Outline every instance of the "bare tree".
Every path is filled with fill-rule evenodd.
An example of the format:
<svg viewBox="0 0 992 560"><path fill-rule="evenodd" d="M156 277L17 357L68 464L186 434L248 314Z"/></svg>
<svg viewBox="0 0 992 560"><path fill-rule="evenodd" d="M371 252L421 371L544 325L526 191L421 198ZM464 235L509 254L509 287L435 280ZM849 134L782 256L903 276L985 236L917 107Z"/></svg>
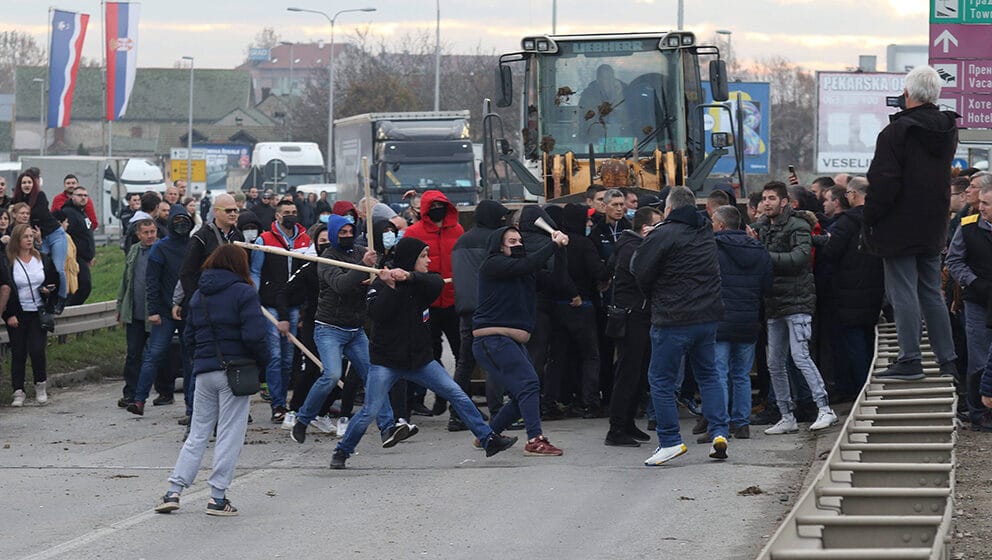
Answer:
<svg viewBox="0 0 992 560"><path fill-rule="evenodd" d="M262 48L271 49L280 44L281 37L274 29L273 27L264 27L261 31L257 33L250 43L246 47L244 52L246 62L249 50L253 48Z"/></svg>
<svg viewBox="0 0 992 560"><path fill-rule="evenodd" d="M33 37L26 33L17 31L1 31L0 36L0 93L14 93L14 69L19 66L42 66L46 60L45 51L37 43Z"/></svg>
<svg viewBox="0 0 992 560"><path fill-rule="evenodd" d="M783 57L774 57L756 62L746 70L747 79L771 82L771 131L770 175L783 177L788 165L792 164L802 171L812 172L815 167L814 153L816 112L815 108L816 86L814 73L792 63Z"/></svg>

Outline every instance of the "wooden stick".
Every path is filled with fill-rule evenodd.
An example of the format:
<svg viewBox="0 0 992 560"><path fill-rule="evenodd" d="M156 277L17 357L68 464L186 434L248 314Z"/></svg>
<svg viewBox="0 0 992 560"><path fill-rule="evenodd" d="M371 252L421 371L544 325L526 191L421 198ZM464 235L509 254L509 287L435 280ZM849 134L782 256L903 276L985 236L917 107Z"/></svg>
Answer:
<svg viewBox="0 0 992 560"><path fill-rule="evenodd" d="M300 340L290 333L285 333L288 339L305 355L323 371L323 367L322 363ZM278 320L263 306L261 309L262 314L274 325L278 327ZM338 387L344 388L343 380L339 379L337 383Z"/></svg>
<svg viewBox="0 0 992 560"><path fill-rule="evenodd" d="M370 249L375 250L374 245L374 239L373 228L371 194L369 170L368 157L363 155L362 160L363 175L364 177L363 183L365 202L366 225L368 246Z"/></svg>
<svg viewBox="0 0 992 560"><path fill-rule="evenodd" d="M341 267L377 275L381 269L374 268L343 261L302 253L290 251L275 247L242 242L233 242L234 245L250 250L255 250L273 254ZM446 278L443 282L448 283L452 282L452 278Z"/></svg>

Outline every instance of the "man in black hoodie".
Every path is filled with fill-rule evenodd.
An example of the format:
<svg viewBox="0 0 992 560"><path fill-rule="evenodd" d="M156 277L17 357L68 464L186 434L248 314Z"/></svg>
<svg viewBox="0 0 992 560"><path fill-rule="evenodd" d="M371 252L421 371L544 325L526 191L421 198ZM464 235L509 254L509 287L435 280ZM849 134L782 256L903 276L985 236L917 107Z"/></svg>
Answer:
<svg viewBox="0 0 992 560"><path fill-rule="evenodd" d="M344 437L335 448L331 468L343 469L347 460L355 451L371 420L370 410L379 410L387 402L389 389L400 378L423 385L451 403L462 420L470 427L489 457L512 446L518 438L502 436L486 425L474 404L434 358L431 330L429 324L429 309L445 285L439 274L428 272L429 259L427 243L411 237L403 237L395 248L394 269L383 268L369 288L367 298L369 315L372 324L369 348L371 365L366 385L365 404L352 420Z"/></svg>
<svg viewBox="0 0 992 560"><path fill-rule="evenodd" d="M934 69L928 66L918 66L906 76L904 97L906 109L889 117L891 121L878 135L874 158L867 174L869 184L864 209L865 236L871 249L883 259L886 292L893 306L899 347L899 358L878 378L912 380L924 377L920 351L921 319L926 319L927 333L942 374L956 375L956 357L949 320L941 293L941 252L945 249L949 215L950 195L949 190L951 162L957 147L958 135L955 120L959 115L952 111L940 111L935 104L940 96L942 80Z"/></svg>
<svg viewBox="0 0 992 560"><path fill-rule="evenodd" d="M69 221L67 233L72 239L76 247L76 261L79 266L77 291L71 295L67 303L69 305L82 305L91 294L92 286L90 267L95 258L95 246L92 223L86 213L86 207L89 200L88 194L85 188L80 186L74 189L64 204L62 209Z"/></svg>
<svg viewBox="0 0 992 560"><path fill-rule="evenodd" d="M599 284L609 278L608 270L600 258L595 242L584 235L588 218L586 208L577 204L567 204L563 210L563 229L571 241L566 248L568 274L574 289L569 293L560 293L553 299L551 354L545 391L547 397L557 399L570 367L570 355L578 358L576 370L580 373L578 383L567 383L571 386L577 386L583 418L594 418L600 415L599 388L600 366L600 349L597 337L596 311L594 304Z"/></svg>
<svg viewBox="0 0 992 560"><path fill-rule="evenodd" d="M471 394L471 375L477 363L472 350L473 339L472 332L472 315L478 302L478 272L483 262L488 255L488 241L493 232L506 225L506 221L512 212L500 203L492 200L483 200L477 205L475 215L476 225L461 236L455 244L452 253L452 273L455 291L455 310L459 317L461 343L454 376L454 380L467 394ZM494 415L498 412L502 399L502 392L494 379L487 377L486 383L487 399L490 414ZM447 431L462 431L468 429L451 407Z"/></svg>

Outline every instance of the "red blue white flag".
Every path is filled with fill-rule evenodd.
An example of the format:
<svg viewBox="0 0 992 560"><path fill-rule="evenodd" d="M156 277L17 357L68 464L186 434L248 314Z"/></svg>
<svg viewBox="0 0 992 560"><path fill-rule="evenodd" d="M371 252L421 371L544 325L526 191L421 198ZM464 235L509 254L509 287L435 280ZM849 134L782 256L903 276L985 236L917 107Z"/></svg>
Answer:
<svg viewBox="0 0 992 560"><path fill-rule="evenodd" d="M49 64L48 128L57 128L69 126L72 102L89 15L59 10L54 10L52 25Z"/></svg>
<svg viewBox="0 0 992 560"><path fill-rule="evenodd" d="M106 117L109 122L124 116L135 79L136 69L136 52L138 32L138 17L139 7L138 3L120 2L109 2L105 4L106 62Z"/></svg>

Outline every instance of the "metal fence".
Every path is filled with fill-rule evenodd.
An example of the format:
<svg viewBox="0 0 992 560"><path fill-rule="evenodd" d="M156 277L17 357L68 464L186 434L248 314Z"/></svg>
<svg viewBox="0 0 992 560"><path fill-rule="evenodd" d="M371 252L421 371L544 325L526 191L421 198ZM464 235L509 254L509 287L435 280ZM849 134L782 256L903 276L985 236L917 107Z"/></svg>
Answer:
<svg viewBox="0 0 992 560"><path fill-rule="evenodd" d="M67 335L83 333L116 326L116 301L110 301L66 307L63 313L55 318L55 330L48 335L61 338ZM5 329L1 329L0 334L0 344L9 344L9 337Z"/></svg>

